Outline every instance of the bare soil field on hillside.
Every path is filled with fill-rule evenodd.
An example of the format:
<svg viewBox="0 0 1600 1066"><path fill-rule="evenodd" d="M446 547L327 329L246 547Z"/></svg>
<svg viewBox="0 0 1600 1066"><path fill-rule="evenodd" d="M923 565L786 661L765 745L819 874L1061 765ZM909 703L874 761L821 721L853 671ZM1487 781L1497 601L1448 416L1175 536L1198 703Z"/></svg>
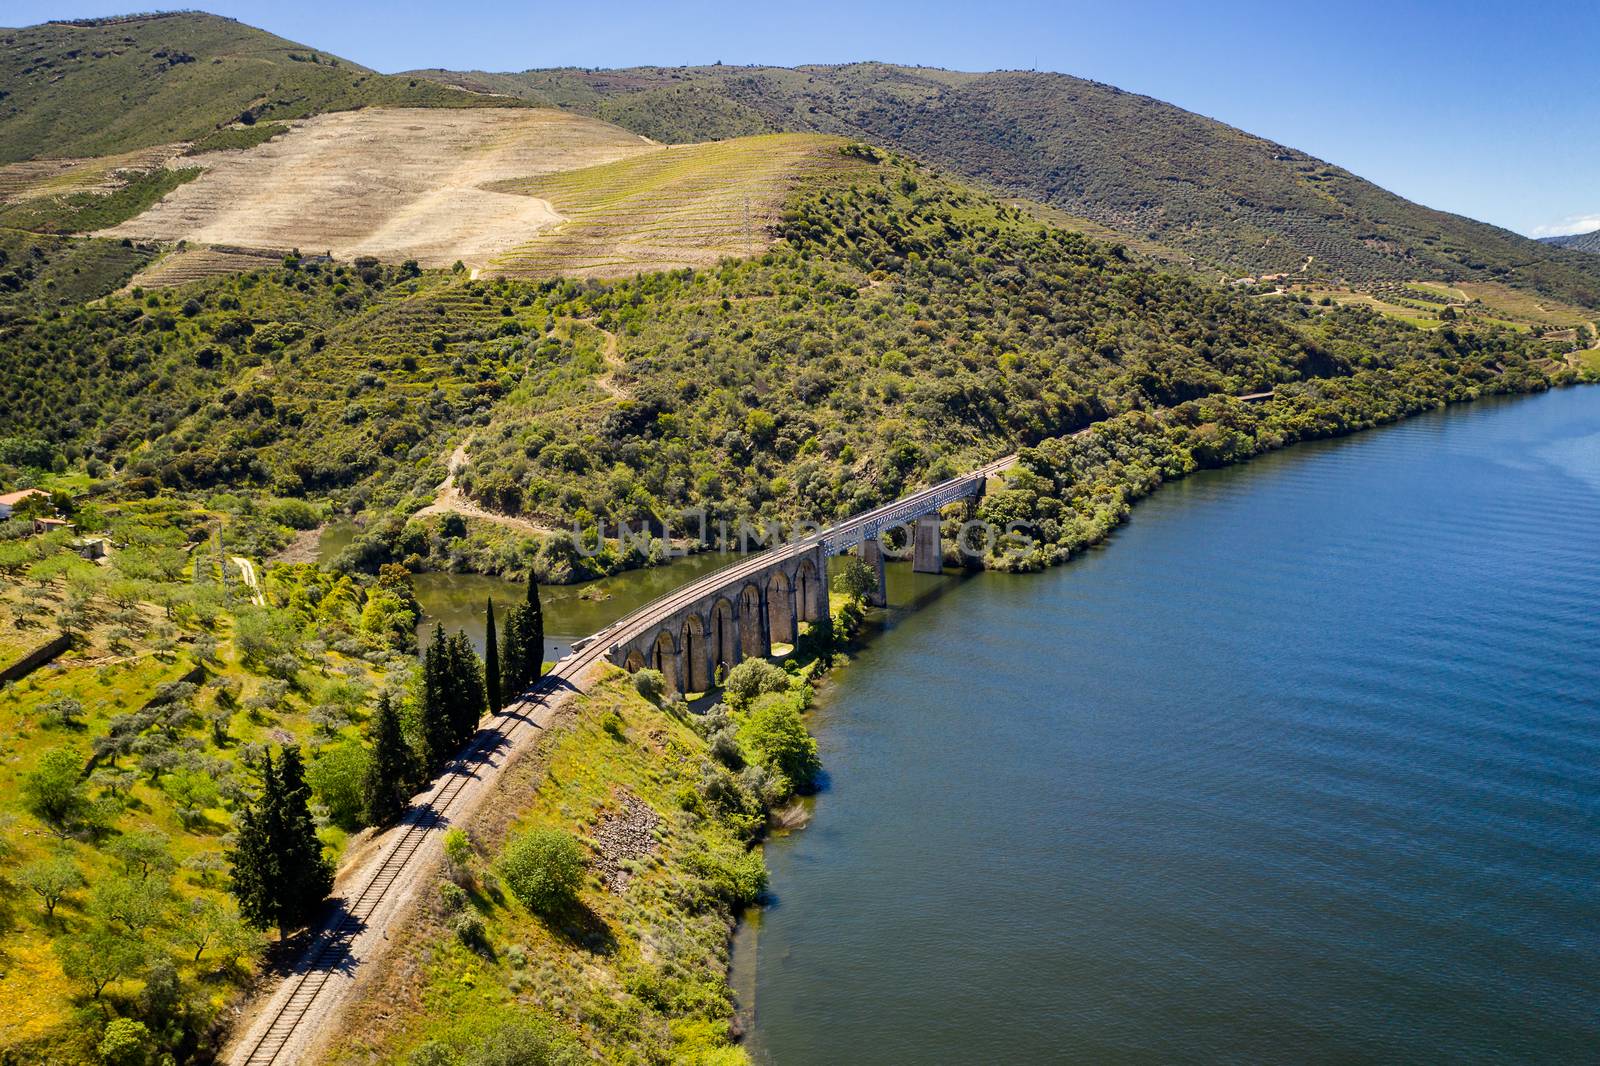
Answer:
<svg viewBox="0 0 1600 1066"><path fill-rule="evenodd" d="M289 132L255 148L208 153L183 160L207 171L138 217L98 234L216 245L327 252L342 260L366 254L389 260L414 258L425 266L481 265L563 220L543 199L483 188L490 183L588 167L659 149L645 139L600 121L553 111L529 109L430 109L394 108L331 113L292 123Z"/></svg>

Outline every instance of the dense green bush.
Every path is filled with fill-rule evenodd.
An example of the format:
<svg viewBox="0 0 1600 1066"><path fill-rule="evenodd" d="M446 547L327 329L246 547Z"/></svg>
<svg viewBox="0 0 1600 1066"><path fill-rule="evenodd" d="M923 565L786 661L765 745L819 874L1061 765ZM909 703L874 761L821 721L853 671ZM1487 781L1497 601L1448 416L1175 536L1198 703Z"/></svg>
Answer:
<svg viewBox="0 0 1600 1066"><path fill-rule="evenodd" d="M808 790L820 768L817 745L805 726L797 693L772 692L758 697L746 713L741 716L737 728L738 741L751 759L768 770L780 782L774 790L780 794Z"/></svg>
<svg viewBox="0 0 1600 1066"><path fill-rule="evenodd" d="M533 912L549 916L559 912L575 900L584 878L586 856L583 847L570 833L551 828L534 828L519 833L507 843L498 864L501 875L513 895Z"/></svg>
<svg viewBox="0 0 1600 1066"><path fill-rule="evenodd" d="M748 707L759 697L768 693L783 692L789 688L791 680L788 674L779 667L764 659L752 658L743 661L728 671L723 684L724 698L733 709L742 710Z"/></svg>

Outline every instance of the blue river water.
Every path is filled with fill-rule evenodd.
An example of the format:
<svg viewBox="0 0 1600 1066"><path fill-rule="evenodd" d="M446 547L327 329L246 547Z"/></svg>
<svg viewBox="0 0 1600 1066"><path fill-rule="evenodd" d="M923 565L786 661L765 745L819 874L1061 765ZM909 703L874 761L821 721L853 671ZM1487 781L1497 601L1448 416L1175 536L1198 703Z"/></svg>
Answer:
<svg viewBox="0 0 1600 1066"><path fill-rule="evenodd" d="M1104 547L1046 575L894 576L885 628L826 689L813 720L829 779L809 826L768 845L774 903L741 933L735 974L757 1062L778 1064L1580 1062L1600 1062L1600 388L1461 406L1346 439L1310 444L1161 488Z"/></svg>

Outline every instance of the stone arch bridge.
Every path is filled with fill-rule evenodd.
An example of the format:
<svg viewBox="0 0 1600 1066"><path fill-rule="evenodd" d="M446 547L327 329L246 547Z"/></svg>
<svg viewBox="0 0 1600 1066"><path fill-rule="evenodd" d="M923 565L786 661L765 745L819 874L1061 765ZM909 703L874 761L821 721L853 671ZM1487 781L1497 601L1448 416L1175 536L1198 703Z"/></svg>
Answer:
<svg viewBox="0 0 1600 1066"><path fill-rule="evenodd" d="M730 669L746 658L770 656L774 645L795 645L802 623L824 619L828 613L828 559L855 548L878 575L875 605L884 603L884 553L880 535L896 527L910 530L914 569L938 573L943 566L939 513L945 505L982 496L987 480L1011 464L1015 457L1009 456L969 473L940 483L797 540L768 549L706 575L642 607L591 638L610 661L631 671L646 668L660 669L671 692L703 693L713 687L719 670Z"/></svg>

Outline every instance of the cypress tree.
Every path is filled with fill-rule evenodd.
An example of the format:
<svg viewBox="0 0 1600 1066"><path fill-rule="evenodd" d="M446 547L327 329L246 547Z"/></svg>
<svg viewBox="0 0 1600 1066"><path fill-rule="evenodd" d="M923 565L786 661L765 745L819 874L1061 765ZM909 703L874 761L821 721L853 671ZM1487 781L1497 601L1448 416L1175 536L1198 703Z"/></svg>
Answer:
<svg viewBox="0 0 1600 1066"><path fill-rule="evenodd" d="M535 574L530 567L527 590L527 600L528 614L526 625L525 645L528 656L526 670L529 685L543 676L544 634L544 624L539 590Z"/></svg>
<svg viewBox="0 0 1600 1066"><path fill-rule="evenodd" d="M492 596L487 602L485 641L484 674L489 713L497 713L504 705L502 698L502 681Z"/></svg>
<svg viewBox="0 0 1600 1066"><path fill-rule="evenodd" d="M399 716L387 692L382 692L371 730L371 755L363 785L363 803L366 820L373 825L383 826L396 821L405 811L412 771L412 757L403 735Z"/></svg>
<svg viewBox="0 0 1600 1066"><path fill-rule="evenodd" d="M236 833L236 842L230 856L233 865L229 889L237 900L240 914L251 925L264 929L277 922L278 914L275 902L275 888L281 881L273 841L277 835L272 824L279 805L280 788L277 773L269 752L262 764L262 794L241 810Z"/></svg>
<svg viewBox="0 0 1600 1066"><path fill-rule="evenodd" d="M527 604L516 604L507 611L500 655L503 695L517 698L527 686L526 626Z"/></svg>
<svg viewBox="0 0 1600 1066"><path fill-rule="evenodd" d="M310 808L311 791L304 779L304 770L298 748L292 745L282 748L280 770L282 839L277 849L283 881L278 891L279 929L303 926L313 920L333 886L333 865L324 857Z"/></svg>
<svg viewBox="0 0 1600 1066"><path fill-rule="evenodd" d="M423 658L422 727L426 763L431 772L437 772L455 751L455 726L450 706L449 643L441 626L437 624Z"/></svg>
<svg viewBox="0 0 1600 1066"><path fill-rule="evenodd" d="M305 782L298 748L284 747L279 765L275 767L269 754L264 761L262 794L241 812L233 858L233 871L230 886L245 920L261 929L276 924L281 937L289 929L310 923L333 886L333 866L324 858L309 807L310 790Z"/></svg>
<svg viewBox="0 0 1600 1066"><path fill-rule="evenodd" d="M476 732L484 711L485 687L481 664L465 632L459 631L449 641L447 653L447 698L453 734L457 749L466 744Z"/></svg>

